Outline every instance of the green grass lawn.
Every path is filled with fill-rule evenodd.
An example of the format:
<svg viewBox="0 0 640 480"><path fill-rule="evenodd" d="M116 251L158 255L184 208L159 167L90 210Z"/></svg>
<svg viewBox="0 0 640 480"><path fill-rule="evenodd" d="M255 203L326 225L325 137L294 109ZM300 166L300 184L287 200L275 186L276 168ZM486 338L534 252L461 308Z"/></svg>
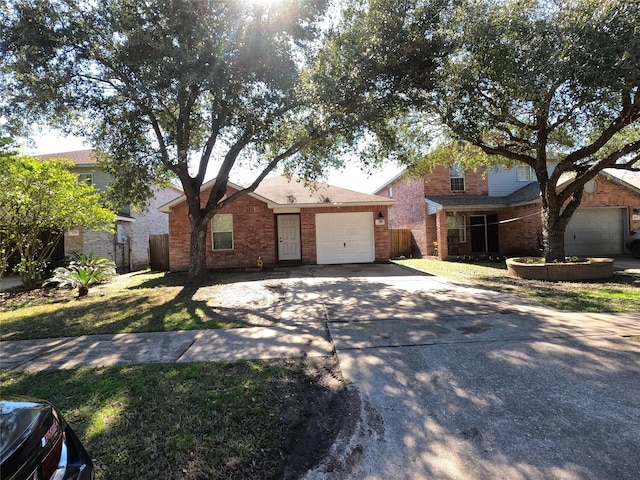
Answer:
<svg viewBox="0 0 640 480"><path fill-rule="evenodd" d="M181 285L184 280L183 275L166 275L162 273L141 272L118 277L111 283L92 288L88 297L78 298L76 291L43 289L16 295L0 304L0 340L9 340L102 334L240 327L246 324L227 315L220 315L213 306L217 295L226 287L220 284L205 286L199 289L196 295L188 294Z"/></svg>
<svg viewBox="0 0 640 480"><path fill-rule="evenodd" d="M640 275L616 272L612 278L604 280L577 282L554 282L518 279L508 276L504 262L477 262L473 263L442 261L427 258L400 260L396 263L473 286L502 292L562 310L582 312L640 312Z"/></svg>
<svg viewBox="0 0 640 480"><path fill-rule="evenodd" d="M283 453L283 443L298 419L308 417L311 413L304 397L310 395L309 389L318 389L299 366L244 361L232 363L202 363L167 365L153 365L33 372L0 372L0 387L4 394L18 394L47 399L56 405L84 443L96 465L98 479L259 479L278 478L287 461ZM316 390L312 398L321 398Z"/></svg>

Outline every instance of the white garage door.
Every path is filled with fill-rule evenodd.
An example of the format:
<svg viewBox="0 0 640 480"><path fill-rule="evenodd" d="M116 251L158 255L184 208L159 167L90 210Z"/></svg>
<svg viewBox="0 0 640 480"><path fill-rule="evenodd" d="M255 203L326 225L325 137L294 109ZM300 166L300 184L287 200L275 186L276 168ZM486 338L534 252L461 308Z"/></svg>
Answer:
<svg viewBox="0 0 640 480"><path fill-rule="evenodd" d="M623 249L625 217L626 210L622 208L579 208L570 221L565 234L565 254L570 255L608 255L624 253Z"/></svg>
<svg viewBox="0 0 640 480"><path fill-rule="evenodd" d="M336 213L316 214L316 234L317 264L367 263L375 261L374 228L373 212L355 212L353 213Z"/></svg>

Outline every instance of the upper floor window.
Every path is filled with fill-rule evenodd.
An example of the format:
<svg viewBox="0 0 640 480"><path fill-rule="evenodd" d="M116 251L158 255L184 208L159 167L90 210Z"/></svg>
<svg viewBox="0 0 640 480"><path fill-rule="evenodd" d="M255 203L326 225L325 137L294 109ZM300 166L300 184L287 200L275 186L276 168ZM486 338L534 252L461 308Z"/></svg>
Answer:
<svg viewBox="0 0 640 480"><path fill-rule="evenodd" d="M527 182L536 181L536 176L534 171L532 167L528 165L516 165L516 171L517 181Z"/></svg>
<svg viewBox="0 0 640 480"><path fill-rule="evenodd" d="M93 174L91 173L79 173L81 174L77 174L78 183L83 183L87 185L93 185Z"/></svg>
<svg viewBox="0 0 640 480"><path fill-rule="evenodd" d="M216 214L212 220L212 240L213 250L233 250L234 246L233 229L233 214Z"/></svg>
<svg viewBox="0 0 640 480"><path fill-rule="evenodd" d="M388 196L389 198L393 198L393 188L391 185L388 189Z"/></svg>
<svg viewBox="0 0 640 480"><path fill-rule="evenodd" d="M450 169L450 187L452 192L461 192L465 191L465 182L464 169L460 163L455 163Z"/></svg>

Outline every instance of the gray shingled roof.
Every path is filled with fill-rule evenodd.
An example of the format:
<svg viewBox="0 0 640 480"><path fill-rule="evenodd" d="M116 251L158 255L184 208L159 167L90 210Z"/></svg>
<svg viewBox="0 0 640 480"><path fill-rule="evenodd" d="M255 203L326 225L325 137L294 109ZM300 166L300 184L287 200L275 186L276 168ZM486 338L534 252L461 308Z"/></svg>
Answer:
<svg viewBox="0 0 640 480"><path fill-rule="evenodd" d="M93 149L81 150L37 155L34 157L42 160L63 159L72 160L76 166L92 166L97 164L98 162Z"/></svg>
<svg viewBox="0 0 640 480"><path fill-rule="evenodd" d="M360 206L389 205L395 204L395 200L385 197L358 192L324 184L319 184L314 188L305 185L304 182L282 176L265 178L256 190L249 195L274 206L313 207L344 205ZM169 213L172 208L186 200L186 196L182 195L160 207L160 211ZM215 178L202 185L203 191L212 186L215 182ZM228 186L239 191L243 187L228 181Z"/></svg>
<svg viewBox="0 0 640 480"><path fill-rule="evenodd" d="M256 194L267 199L273 203L281 205L300 205L343 204L393 204L395 201L386 197L363 193L325 184L307 185L301 180L294 178L290 179L284 176L277 176L264 179L255 191Z"/></svg>
<svg viewBox="0 0 640 480"><path fill-rule="evenodd" d="M426 200L433 202L446 207L458 207L487 206L504 207L516 204L533 202L541 195L537 182L531 182L509 195L499 197L484 195L464 195L426 196Z"/></svg>

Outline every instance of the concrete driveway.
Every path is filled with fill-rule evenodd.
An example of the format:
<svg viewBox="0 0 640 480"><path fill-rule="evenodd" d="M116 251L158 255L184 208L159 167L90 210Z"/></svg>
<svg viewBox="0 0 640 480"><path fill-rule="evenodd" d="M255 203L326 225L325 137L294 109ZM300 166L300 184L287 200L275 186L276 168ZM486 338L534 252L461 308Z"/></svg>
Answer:
<svg viewBox="0 0 640 480"><path fill-rule="evenodd" d="M359 391L363 400L361 419L338 440L327 462L307 474L306 479L637 479L640 467L640 314L575 314L553 311L493 293L452 284L436 277L417 274L394 265L334 267L309 267L310 278L301 278L292 289L296 304L311 314L326 317L344 375Z"/></svg>

